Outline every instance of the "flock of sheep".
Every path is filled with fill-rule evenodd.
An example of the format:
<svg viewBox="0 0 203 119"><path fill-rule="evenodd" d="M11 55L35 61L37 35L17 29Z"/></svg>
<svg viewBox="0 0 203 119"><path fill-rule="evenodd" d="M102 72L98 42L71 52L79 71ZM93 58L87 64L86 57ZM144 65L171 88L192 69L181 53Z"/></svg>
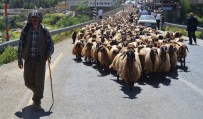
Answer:
<svg viewBox="0 0 203 119"><path fill-rule="evenodd" d="M111 69L115 70L117 73L117 77L119 80L119 76L129 85L131 90L132 90L135 82L142 76L148 75L152 73L158 73L165 74L172 70L177 66L177 62L180 61L181 62L181 66L185 66L185 60L187 53L188 48L183 42L184 39L180 33L174 33L168 32L160 33L155 29L149 27L141 26L137 26L129 21L128 19L130 9L127 9L113 16L109 16L101 20L94 23L84 26L77 35L77 39L73 46L72 53L74 55L76 55L76 59L81 60L81 57L84 57L85 62L96 63L99 67L101 69L107 72Z"/></svg>

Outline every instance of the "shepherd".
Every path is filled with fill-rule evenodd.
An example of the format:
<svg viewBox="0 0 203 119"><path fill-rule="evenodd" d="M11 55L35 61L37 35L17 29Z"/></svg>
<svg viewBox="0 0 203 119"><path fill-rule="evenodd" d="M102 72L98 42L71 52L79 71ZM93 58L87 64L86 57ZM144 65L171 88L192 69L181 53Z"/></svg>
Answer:
<svg viewBox="0 0 203 119"><path fill-rule="evenodd" d="M44 90L45 74L46 62L47 60L50 65L51 61L51 57L54 51L54 44L49 32L45 27L41 24L43 19L42 13L36 10L35 10L28 14L27 24L22 30L19 42L18 53L18 67L22 70L24 66L24 78L25 86L30 89L33 93L33 98L32 96L34 110L35 109L37 111L41 110L41 100L43 97Z"/></svg>

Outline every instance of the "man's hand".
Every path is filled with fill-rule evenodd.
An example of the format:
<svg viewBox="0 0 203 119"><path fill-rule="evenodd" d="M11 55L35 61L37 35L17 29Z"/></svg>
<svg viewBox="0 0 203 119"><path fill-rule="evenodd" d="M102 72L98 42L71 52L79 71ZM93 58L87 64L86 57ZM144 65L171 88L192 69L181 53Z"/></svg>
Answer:
<svg viewBox="0 0 203 119"><path fill-rule="evenodd" d="M23 62L18 62L18 66L21 70L23 67Z"/></svg>

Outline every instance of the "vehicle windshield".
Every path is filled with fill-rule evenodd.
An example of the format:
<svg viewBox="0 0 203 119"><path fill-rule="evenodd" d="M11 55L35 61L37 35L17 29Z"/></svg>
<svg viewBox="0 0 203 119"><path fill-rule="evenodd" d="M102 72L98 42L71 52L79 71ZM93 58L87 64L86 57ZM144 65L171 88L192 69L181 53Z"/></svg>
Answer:
<svg viewBox="0 0 203 119"><path fill-rule="evenodd" d="M155 17L152 15L141 15L139 20L155 20Z"/></svg>

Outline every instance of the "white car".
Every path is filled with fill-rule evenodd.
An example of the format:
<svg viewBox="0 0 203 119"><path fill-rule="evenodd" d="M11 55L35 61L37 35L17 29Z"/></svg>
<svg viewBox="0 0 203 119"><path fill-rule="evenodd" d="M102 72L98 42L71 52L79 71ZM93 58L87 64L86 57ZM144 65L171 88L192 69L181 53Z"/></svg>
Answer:
<svg viewBox="0 0 203 119"><path fill-rule="evenodd" d="M151 28L156 29L157 26L155 17L152 15L141 15L137 23L139 25L151 27Z"/></svg>

